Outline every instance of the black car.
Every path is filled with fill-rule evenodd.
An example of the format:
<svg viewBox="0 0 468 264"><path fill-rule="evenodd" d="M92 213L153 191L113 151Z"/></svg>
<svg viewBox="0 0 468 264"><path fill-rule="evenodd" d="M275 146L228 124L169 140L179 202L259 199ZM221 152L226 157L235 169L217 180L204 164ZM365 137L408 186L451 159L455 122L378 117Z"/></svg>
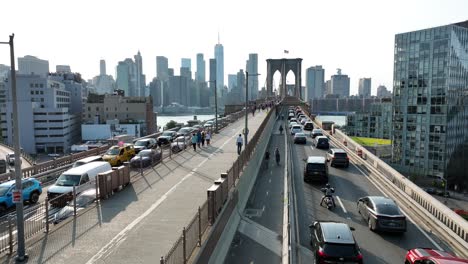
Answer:
<svg viewBox="0 0 468 264"><path fill-rule="evenodd" d="M338 165L346 168L349 167L349 158L347 154L347 152L342 149L332 148L327 153L327 161L330 162L330 166L334 167Z"/></svg>
<svg viewBox="0 0 468 264"><path fill-rule="evenodd" d="M157 142L159 146L168 144L172 142L177 136L177 132L173 131L163 131L161 135L157 138Z"/></svg>
<svg viewBox="0 0 468 264"><path fill-rule="evenodd" d="M315 259L315 263L350 263L363 264L363 257L359 247L351 231L355 228L350 228L346 223L332 222L318 221L310 225L310 231L311 241L310 241Z"/></svg>
<svg viewBox="0 0 468 264"><path fill-rule="evenodd" d="M327 137L325 136L318 136L313 139L313 144L317 147L315 148L322 149L329 149L329 141Z"/></svg>
<svg viewBox="0 0 468 264"><path fill-rule="evenodd" d="M314 129L313 122L309 122L311 121L307 122L304 124L304 128L302 129L306 130L311 131Z"/></svg>
<svg viewBox="0 0 468 264"><path fill-rule="evenodd" d="M357 203L357 207L358 211L367 223L370 230L375 231L382 230L380 231L406 232L407 225L406 222L406 217L401 212L399 208L395 202L391 199L386 197L378 196L367 196L359 199Z"/></svg>
<svg viewBox="0 0 468 264"><path fill-rule="evenodd" d="M318 136L323 136L323 131L320 129L313 129L311 133L311 137L314 138Z"/></svg>
<svg viewBox="0 0 468 264"><path fill-rule="evenodd" d="M146 167L156 163L160 161L161 159L161 152L154 149L146 149L148 150L143 150L141 151L134 157L130 160L130 166L134 168Z"/></svg>

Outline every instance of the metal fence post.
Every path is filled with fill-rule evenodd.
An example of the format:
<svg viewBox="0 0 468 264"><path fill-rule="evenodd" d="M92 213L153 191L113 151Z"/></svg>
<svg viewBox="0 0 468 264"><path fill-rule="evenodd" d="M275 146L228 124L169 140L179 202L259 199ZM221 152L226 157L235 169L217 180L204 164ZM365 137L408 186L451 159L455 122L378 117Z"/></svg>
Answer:
<svg viewBox="0 0 468 264"><path fill-rule="evenodd" d="M169 144L169 153L171 160L172 158L172 148L170 142Z"/></svg>
<svg viewBox="0 0 468 264"><path fill-rule="evenodd" d="M46 224L46 233L50 232L49 231L49 200L50 199L46 198L45 203L45 215L46 213L45 217L46 219L45 218Z"/></svg>
<svg viewBox="0 0 468 264"><path fill-rule="evenodd" d="M74 213L74 217L76 217L76 187L77 186L73 185L73 203Z"/></svg>
<svg viewBox="0 0 468 264"><path fill-rule="evenodd" d="M161 156L161 163L163 163L164 162L163 149L161 144L160 148Z"/></svg>
<svg viewBox="0 0 468 264"><path fill-rule="evenodd" d="M186 230L184 226L183 229L183 235L182 233L183 241L183 263L185 264L187 263L187 259L186 244Z"/></svg>
<svg viewBox="0 0 468 264"><path fill-rule="evenodd" d="M99 181L99 175L100 174L96 175L95 181L96 185L95 183L96 195L96 202L99 202L99 193L98 195L99 187L98 183Z"/></svg>
<svg viewBox="0 0 468 264"><path fill-rule="evenodd" d="M201 209L199 205L198 210L198 222L199 232L198 237L199 235L198 240L198 244L201 248L202 240L201 219Z"/></svg>
<svg viewBox="0 0 468 264"><path fill-rule="evenodd" d="M143 156L141 154L140 157L140 175L143 176L143 158L142 160Z"/></svg>
<svg viewBox="0 0 468 264"><path fill-rule="evenodd" d="M10 215L8 218L9 240L9 250L10 256L13 252L13 233L12 220Z"/></svg>

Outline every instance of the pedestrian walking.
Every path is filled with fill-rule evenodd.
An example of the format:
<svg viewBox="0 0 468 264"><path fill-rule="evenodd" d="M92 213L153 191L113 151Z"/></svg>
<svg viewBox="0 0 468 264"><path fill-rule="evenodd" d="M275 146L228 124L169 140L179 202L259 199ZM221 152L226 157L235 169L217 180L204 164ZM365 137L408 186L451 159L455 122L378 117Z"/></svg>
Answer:
<svg viewBox="0 0 468 264"><path fill-rule="evenodd" d="M206 137L205 132L204 130L201 134L201 144L203 148L205 144L205 139Z"/></svg>
<svg viewBox="0 0 468 264"><path fill-rule="evenodd" d="M197 136L194 132L191 139L191 140L194 151L196 151L197 140Z"/></svg>
<svg viewBox="0 0 468 264"><path fill-rule="evenodd" d="M252 116L256 115L255 114L256 109L255 106L252 108Z"/></svg>
<svg viewBox="0 0 468 264"><path fill-rule="evenodd" d="M243 139L241 134L238 135L240 136L238 136L236 141L237 145L237 149L238 155L240 155L242 148L243 143Z"/></svg>
<svg viewBox="0 0 468 264"><path fill-rule="evenodd" d="M208 130L205 136L206 142L208 147L210 144L211 136L211 132L209 131Z"/></svg>
<svg viewBox="0 0 468 264"><path fill-rule="evenodd" d="M200 149L201 146L201 139L202 135L201 137L201 132L199 129L196 136L197 136L197 144Z"/></svg>

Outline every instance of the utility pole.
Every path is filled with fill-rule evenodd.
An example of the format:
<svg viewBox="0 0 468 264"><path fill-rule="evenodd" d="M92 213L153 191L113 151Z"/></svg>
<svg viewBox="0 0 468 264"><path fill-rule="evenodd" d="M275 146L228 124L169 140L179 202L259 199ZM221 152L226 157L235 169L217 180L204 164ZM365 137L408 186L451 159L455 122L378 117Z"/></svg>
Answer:
<svg viewBox="0 0 468 264"><path fill-rule="evenodd" d="M14 34L9 36L9 42L0 42L0 44L9 44L10 48L11 70L10 69L11 75L12 105L13 119L13 137L15 164L15 191L19 193L19 200L16 204L17 226L16 224L17 232L17 244L18 244L16 261L21 262L26 261L28 257L25 252L24 222L24 213L22 191L22 182L21 159L20 145L19 132L19 123L17 99L16 78L15 62L14 51Z"/></svg>
<svg viewBox="0 0 468 264"><path fill-rule="evenodd" d="M218 109L217 98L218 100L217 95L217 85L216 78L214 81L213 79L215 91L215 132L217 135L218 131Z"/></svg>
<svg viewBox="0 0 468 264"><path fill-rule="evenodd" d="M245 146L247 146L248 142L248 84L249 74L246 70L246 80L245 97L245 121L244 136Z"/></svg>

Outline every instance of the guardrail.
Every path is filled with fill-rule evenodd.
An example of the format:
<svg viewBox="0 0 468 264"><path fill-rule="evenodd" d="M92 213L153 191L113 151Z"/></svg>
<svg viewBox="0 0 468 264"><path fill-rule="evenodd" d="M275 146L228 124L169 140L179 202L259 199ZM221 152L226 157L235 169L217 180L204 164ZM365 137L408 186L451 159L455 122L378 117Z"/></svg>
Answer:
<svg viewBox="0 0 468 264"><path fill-rule="evenodd" d="M395 193L394 199L406 203L413 213L416 213L420 221L427 225L453 247L457 254L463 257L468 257L468 222L449 208L423 190L403 175L384 162L339 130L335 128L329 135L336 145L344 149L347 149L350 154L358 157L364 166L374 173L372 175ZM308 113L307 109L302 109L304 110Z"/></svg>
<svg viewBox="0 0 468 264"><path fill-rule="evenodd" d="M262 135L267 124L275 108L271 108L266 117L254 135L250 140L247 145L227 172L221 174L221 178L215 182L215 186L219 184L219 190L211 194L209 189L207 199L199 209L196 215L192 219L187 226L182 228L182 235L176 241L166 255L160 258L160 264L165 264L186 263L194 252L196 248L201 246L205 241L201 240L208 227L214 224L221 211L224 206L233 209L237 203L237 199L233 198L228 201L228 198L231 193L236 193L234 189L245 167L247 166L251 156L255 152L257 144ZM245 115L245 111L241 111L232 116L231 123ZM210 196L213 199L210 201Z"/></svg>

